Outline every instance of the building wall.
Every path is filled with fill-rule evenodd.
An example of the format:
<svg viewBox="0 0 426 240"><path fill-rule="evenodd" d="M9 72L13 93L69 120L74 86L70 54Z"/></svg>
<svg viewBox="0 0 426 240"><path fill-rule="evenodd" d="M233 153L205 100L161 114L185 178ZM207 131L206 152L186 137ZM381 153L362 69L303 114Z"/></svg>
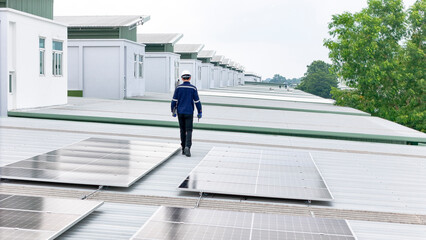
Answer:
<svg viewBox="0 0 426 240"><path fill-rule="evenodd" d="M220 84L219 87L226 87L227 85L229 73L229 69L228 69L224 67L222 67L221 78Z"/></svg>
<svg viewBox="0 0 426 240"><path fill-rule="evenodd" d="M211 88L218 88L220 87L220 83L222 75L222 67L218 66L215 66L213 69L213 81L210 82Z"/></svg>
<svg viewBox="0 0 426 240"><path fill-rule="evenodd" d="M201 73L202 83L202 89L209 89L211 85L210 82L214 82L213 77L213 69L214 65L209 63L202 63Z"/></svg>
<svg viewBox="0 0 426 240"><path fill-rule="evenodd" d="M234 77L233 70L229 69L228 70L228 77L227 86L233 86L234 81Z"/></svg>
<svg viewBox="0 0 426 240"><path fill-rule="evenodd" d="M234 70L234 86L238 86L239 85L238 80L238 71Z"/></svg>
<svg viewBox="0 0 426 240"><path fill-rule="evenodd" d="M181 75L184 70L187 70L191 72L191 84L192 84L198 88L196 89L202 89L202 75L201 77L202 62L198 60L188 59L181 59L180 62L180 70L179 68L180 74L178 75Z"/></svg>
<svg viewBox="0 0 426 240"><path fill-rule="evenodd" d="M0 9L0 79L1 83L0 88L1 101L3 106L1 111L4 117L5 111L4 105L8 105L7 110L39 107L64 104L67 104L67 39L66 26L59 24L47 19L33 15L10 9ZM62 76L53 76L52 67L53 40L59 41L63 41L62 70ZM45 38L45 75L40 75L39 37ZM9 87L9 73L13 76ZM11 85L12 94L8 92Z"/></svg>
<svg viewBox="0 0 426 240"><path fill-rule="evenodd" d="M68 90L73 91L82 91L82 96L85 97L111 99L122 99L126 97L141 96L145 94L145 78L146 72L144 71L146 67L145 58L145 45L139 44L126 40L116 39L118 40L88 40L82 39L80 40L69 40L69 59ZM143 76L139 78L139 55L143 56ZM136 53L137 58L136 67L134 59ZM136 77L135 74L135 66L136 68Z"/></svg>
<svg viewBox="0 0 426 240"><path fill-rule="evenodd" d="M260 82L261 80L260 78L255 76L249 75L245 75L244 77L244 81L247 82Z"/></svg>
<svg viewBox="0 0 426 240"><path fill-rule="evenodd" d="M10 8L35 15L53 20L53 0L0 0L0 8L2 7L6 7Z"/></svg>
<svg viewBox="0 0 426 240"><path fill-rule="evenodd" d="M238 75L239 79L239 83L240 85L244 85L245 81L244 80L244 73L240 72L239 73Z"/></svg>
<svg viewBox="0 0 426 240"><path fill-rule="evenodd" d="M128 26L124 26L119 28L119 38L122 39L126 39L132 41L137 42L137 29L135 26L133 29L129 29L129 27Z"/></svg>
<svg viewBox="0 0 426 240"><path fill-rule="evenodd" d="M146 92L153 92L168 93L173 92L177 84L180 75L179 68L179 61L180 59L178 54L171 53L165 52L159 52L155 53L151 52L146 54Z"/></svg>

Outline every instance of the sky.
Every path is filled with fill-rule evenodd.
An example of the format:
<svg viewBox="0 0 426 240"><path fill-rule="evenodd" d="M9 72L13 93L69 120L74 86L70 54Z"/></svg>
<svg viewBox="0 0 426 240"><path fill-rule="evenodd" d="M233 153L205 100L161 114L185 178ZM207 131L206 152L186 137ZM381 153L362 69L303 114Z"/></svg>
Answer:
<svg viewBox="0 0 426 240"><path fill-rule="evenodd" d="M287 78L298 78L303 76L309 64L315 60L321 60L330 63L328 56L328 49L323 46L324 39L328 38L328 24L334 14L340 14L344 12L358 12L363 8L367 7L367 0L119 0L55 0L54 11L56 16L69 15L148 15L152 18L142 26L138 27L138 33L183 33L184 37L178 43L200 43L205 45L205 50L215 50L217 55L223 55L244 66L246 71L260 74L263 79L270 78L275 74L279 74ZM403 0L405 6L411 6L416 0Z"/></svg>

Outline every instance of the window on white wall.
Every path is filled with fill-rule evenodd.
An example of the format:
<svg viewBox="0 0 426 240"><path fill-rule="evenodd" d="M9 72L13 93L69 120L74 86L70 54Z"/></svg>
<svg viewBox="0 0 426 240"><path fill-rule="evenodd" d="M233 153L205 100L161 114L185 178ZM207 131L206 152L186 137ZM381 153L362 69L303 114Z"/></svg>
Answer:
<svg viewBox="0 0 426 240"><path fill-rule="evenodd" d="M174 62L175 72L175 78L176 80L179 79L180 75L179 77L179 66L180 68L179 63L180 62L176 61Z"/></svg>
<svg viewBox="0 0 426 240"><path fill-rule="evenodd" d="M43 38L39 38L39 73L40 75L44 75L45 73L45 39Z"/></svg>
<svg viewBox="0 0 426 240"><path fill-rule="evenodd" d="M134 54L134 76L136 79L137 75L138 61L138 55L136 54Z"/></svg>
<svg viewBox="0 0 426 240"><path fill-rule="evenodd" d="M52 50L53 48L52 59L52 74L55 76L62 76L63 70L63 42L57 41L53 41Z"/></svg>
<svg viewBox="0 0 426 240"><path fill-rule="evenodd" d="M139 55L138 64L139 70L138 68L139 72L139 78L143 78L143 72L144 74L143 69L143 62L144 60L143 55Z"/></svg>
<svg viewBox="0 0 426 240"><path fill-rule="evenodd" d="M9 74L9 93L13 93L13 78L12 74Z"/></svg>

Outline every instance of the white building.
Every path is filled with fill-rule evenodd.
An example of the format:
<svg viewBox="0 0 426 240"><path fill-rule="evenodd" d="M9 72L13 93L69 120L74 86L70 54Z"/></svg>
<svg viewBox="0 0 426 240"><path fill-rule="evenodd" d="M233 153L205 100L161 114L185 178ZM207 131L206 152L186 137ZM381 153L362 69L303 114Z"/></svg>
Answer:
<svg viewBox="0 0 426 240"><path fill-rule="evenodd" d="M149 20L149 16L68 16L64 17L55 17L55 20L68 24L68 35L69 39L68 46L68 92L70 96L78 96L94 98L113 99L123 99L127 97L137 96L141 96L145 94L145 75L144 71L145 67L145 45L136 43L136 27L144 23Z"/></svg>
<svg viewBox="0 0 426 240"><path fill-rule="evenodd" d="M203 50L198 53L198 57L197 57L202 63L201 75L202 83L202 89L205 89L214 88L214 65L215 64L211 63L211 60L214 56L216 52L217 51L211 50Z"/></svg>
<svg viewBox="0 0 426 240"><path fill-rule="evenodd" d="M174 52L174 46L183 36L183 34L171 33L146 33L142 34L138 34L138 42L142 43L146 45L145 67L146 75L146 92L155 92L166 93L173 92L180 77L179 67L180 55L175 53Z"/></svg>
<svg viewBox="0 0 426 240"><path fill-rule="evenodd" d="M204 48L204 44L176 44L174 48L174 52L180 55L180 65L179 70L180 74L185 70L191 71L191 84L195 85L199 89L203 89L202 82L202 77L201 73L202 67L202 61L198 60L197 61L198 53Z"/></svg>
<svg viewBox="0 0 426 240"><path fill-rule="evenodd" d="M145 48L143 44L139 44L125 39L82 39L80 40L69 40L68 46L69 58L68 56L69 64L69 85L68 87L69 91L81 91L83 97L110 99L123 99L127 97L138 96L143 96L145 93L145 74L144 68Z"/></svg>
<svg viewBox="0 0 426 240"><path fill-rule="evenodd" d="M232 78L231 70L230 66L231 60L228 58L224 58L220 65L224 68L222 72L221 87L225 87L230 86L230 82Z"/></svg>
<svg viewBox="0 0 426 240"><path fill-rule="evenodd" d="M67 27L48 18L38 16L8 8L0 8L0 116L7 116L7 110L39 107L46 106L67 104Z"/></svg>
<svg viewBox="0 0 426 240"><path fill-rule="evenodd" d="M244 85L245 81L244 80L244 67L242 65L238 64L238 85Z"/></svg>
<svg viewBox="0 0 426 240"><path fill-rule="evenodd" d="M244 81L247 82L261 82L261 76L260 76L257 74L251 72L247 72L245 73L244 74Z"/></svg>
<svg viewBox="0 0 426 240"><path fill-rule="evenodd" d="M213 81L211 81L211 88L219 88L221 84L222 72L223 68L220 65L224 58L225 57L220 55L216 55L211 59L211 63L214 65L213 70Z"/></svg>
<svg viewBox="0 0 426 240"><path fill-rule="evenodd" d="M231 61L230 66L232 74L232 79L230 81L230 86L237 86L238 84L238 78L237 63L233 61Z"/></svg>

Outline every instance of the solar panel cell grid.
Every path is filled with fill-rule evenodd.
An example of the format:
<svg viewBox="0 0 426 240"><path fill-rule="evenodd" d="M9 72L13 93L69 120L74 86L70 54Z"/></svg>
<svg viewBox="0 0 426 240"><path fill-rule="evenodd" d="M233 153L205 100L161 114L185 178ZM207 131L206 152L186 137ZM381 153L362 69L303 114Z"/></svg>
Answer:
<svg viewBox="0 0 426 240"><path fill-rule="evenodd" d="M69 222L73 222L79 219L79 215L67 214L50 213L42 212L32 212L26 211L12 210L0 209L0 227L8 228L27 229L47 231L58 231L66 227Z"/></svg>
<svg viewBox="0 0 426 240"><path fill-rule="evenodd" d="M178 189L188 191L253 196L294 199L315 200L327 201L333 199L325 183L310 154L306 152L246 149L232 148L220 148L214 147L207 155L180 185Z"/></svg>
<svg viewBox="0 0 426 240"><path fill-rule="evenodd" d="M52 239L54 235L55 237L55 232L51 231L41 231L27 230L19 229L1 228L0 226L0 239L15 240L29 240L48 239Z"/></svg>
<svg viewBox="0 0 426 240"><path fill-rule="evenodd" d="M58 150L51 151L47 153L14 163L8 165L0 169L2 178L65 183L125 187L129 186L160 164L166 160L181 147L176 144L121 140L93 138L90 138L85 140Z"/></svg>
<svg viewBox="0 0 426 240"><path fill-rule="evenodd" d="M26 210L32 211L43 212L49 212L69 214L84 214L89 211L93 210L93 202L87 201L83 201L67 199L55 199L38 197L26 196L17 196L15 195L1 201L0 202L0 209Z"/></svg>
<svg viewBox="0 0 426 240"><path fill-rule="evenodd" d="M296 240L305 239L320 240L324 239L331 240L354 240L356 239L345 220L328 219L298 216L293 216L224 211L201 209L189 209L165 207L160 207L159 209L131 239L136 240L145 239L168 240L194 239L203 240L207 239L212 240L237 239L252 240L256 239L263 240L271 240L292 239Z"/></svg>
<svg viewBox="0 0 426 240"><path fill-rule="evenodd" d="M38 239L52 239L56 237L89 214L101 205L103 202L66 199L62 199L38 197L11 195L0 195L0 239L15 239L24 240L29 239L33 240Z"/></svg>

